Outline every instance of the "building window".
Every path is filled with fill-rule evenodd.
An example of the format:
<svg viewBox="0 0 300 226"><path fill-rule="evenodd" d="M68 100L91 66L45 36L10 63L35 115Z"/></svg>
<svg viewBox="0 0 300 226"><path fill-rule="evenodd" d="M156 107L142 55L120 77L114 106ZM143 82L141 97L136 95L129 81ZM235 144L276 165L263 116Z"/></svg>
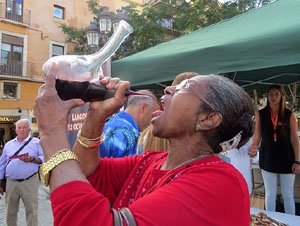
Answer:
<svg viewBox="0 0 300 226"><path fill-rule="evenodd" d="M22 76L23 72L23 39L18 37L2 34L1 54L0 63L0 74L9 75Z"/></svg>
<svg viewBox="0 0 300 226"><path fill-rule="evenodd" d="M6 18L9 19L17 21L22 22L23 6L23 0L6 0Z"/></svg>
<svg viewBox="0 0 300 226"><path fill-rule="evenodd" d="M54 16L55 18L64 19L64 8L56 5L54 5Z"/></svg>
<svg viewBox="0 0 300 226"><path fill-rule="evenodd" d="M52 57L62 55L64 55L64 47L62 46L56 45L52 45Z"/></svg>
<svg viewBox="0 0 300 226"><path fill-rule="evenodd" d="M18 85L17 83L5 82L3 84L3 99L17 99L17 91Z"/></svg>

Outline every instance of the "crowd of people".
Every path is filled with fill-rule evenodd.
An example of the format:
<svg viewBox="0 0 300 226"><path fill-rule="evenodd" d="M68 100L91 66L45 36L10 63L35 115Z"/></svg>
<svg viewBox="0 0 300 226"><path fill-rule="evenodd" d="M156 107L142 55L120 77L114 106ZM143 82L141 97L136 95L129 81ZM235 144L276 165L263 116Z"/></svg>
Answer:
<svg viewBox="0 0 300 226"><path fill-rule="evenodd" d="M20 199L24 202L27 225L37 225L37 212L39 177L37 172L41 166L40 176L45 184L50 186L52 207L55 225L229 225L250 225L250 195L252 190L250 157L255 156L259 148L259 165L262 171L266 195L266 210L275 211L275 201L277 193L277 177L280 176L281 188L286 213L295 214L295 205L293 188L296 174L300 174L299 144L295 114L285 107L284 93L281 86L271 86L267 93L267 106L255 114L253 103L249 95L239 86L225 77L216 75L200 75L194 72L186 72L178 75L171 85L164 90L164 94L159 101L151 91L140 90L141 95L126 98L124 92L131 87L129 82L114 78L102 78L101 83L109 89L116 89L115 97L102 101L91 102L83 125L78 134L74 147L70 146L67 136L67 118L72 108L82 106L84 102L78 99L63 101L58 97L55 87L56 69L54 64L46 77L46 82L40 89L34 108L38 124L40 139L30 136L29 120L25 119L17 120L16 127L17 137L6 143L0 158L0 185L5 176L7 180L5 198L7 225L16 225ZM118 111L123 105L127 105L124 111ZM4 190L0 186L0 194L4 195Z"/></svg>

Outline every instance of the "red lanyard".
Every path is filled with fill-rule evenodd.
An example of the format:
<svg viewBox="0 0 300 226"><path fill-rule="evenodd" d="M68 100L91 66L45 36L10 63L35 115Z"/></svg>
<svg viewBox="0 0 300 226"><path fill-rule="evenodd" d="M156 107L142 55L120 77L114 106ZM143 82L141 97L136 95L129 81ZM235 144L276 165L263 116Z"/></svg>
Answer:
<svg viewBox="0 0 300 226"><path fill-rule="evenodd" d="M278 114L274 120L274 116L271 107L270 110L271 118L273 125L274 133L273 137L274 135L274 140L276 143L277 139L277 135L276 130L278 119Z"/></svg>

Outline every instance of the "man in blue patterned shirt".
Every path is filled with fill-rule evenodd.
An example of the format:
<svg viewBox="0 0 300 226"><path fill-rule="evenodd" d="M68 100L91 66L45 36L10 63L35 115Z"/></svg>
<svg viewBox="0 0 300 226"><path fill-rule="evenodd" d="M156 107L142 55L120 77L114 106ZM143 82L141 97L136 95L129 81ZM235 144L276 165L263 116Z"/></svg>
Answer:
<svg viewBox="0 0 300 226"><path fill-rule="evenodd" d="M152 117L152 112L159 110L159 105L157 100L155 96L150 91L144 90L140 90L139 93L147 94L145 96L139 95L129 97L126 110L120 112L116 115L110 118L106 123L103 129L105 136L105 141L99 146L100 156L103 157L113 157L117 158L127 156L131 156L142 153L137 153L137 144L140 133L142 131L150 124Z"/></svg>

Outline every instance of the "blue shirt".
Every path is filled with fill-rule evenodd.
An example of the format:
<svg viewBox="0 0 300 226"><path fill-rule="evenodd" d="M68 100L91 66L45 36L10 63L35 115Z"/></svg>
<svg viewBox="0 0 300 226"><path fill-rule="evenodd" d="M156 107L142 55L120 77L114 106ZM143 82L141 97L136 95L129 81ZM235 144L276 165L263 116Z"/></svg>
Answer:
<svg viewBox="0 0 300 226"><path fill-rule="evenodd" d="M103 129L105 136L105 141L99 146L100 156L103 157L113 157L117 158L127 156L133 156L137 154L136 150L137 146L138 138L140 134L138 129L138 125L131 115L123 111L109 119L106 123Z"/></svg>
<svg viewBox="0 0 300 226"><path fill-rule="evenodd" d="M4 147L3 152L0 158L0 179L4 179L4 171L7 177L13 180L20 179L24 179L28 177L37 172L39 168L39 164L29 162L25 162L17 158L11 160L6 168L7 161L8 163L10 157L17 151L18 151L21 146L27 142L30 137L27 137L24 141L20 142L18 141L17 137L12 140L6 143ZM31 156L40 158L43 163L44 159L42 149L39 143L39 139L35 138L31 138L33 139L17 154L20 155L27 153Z"/></svg>

